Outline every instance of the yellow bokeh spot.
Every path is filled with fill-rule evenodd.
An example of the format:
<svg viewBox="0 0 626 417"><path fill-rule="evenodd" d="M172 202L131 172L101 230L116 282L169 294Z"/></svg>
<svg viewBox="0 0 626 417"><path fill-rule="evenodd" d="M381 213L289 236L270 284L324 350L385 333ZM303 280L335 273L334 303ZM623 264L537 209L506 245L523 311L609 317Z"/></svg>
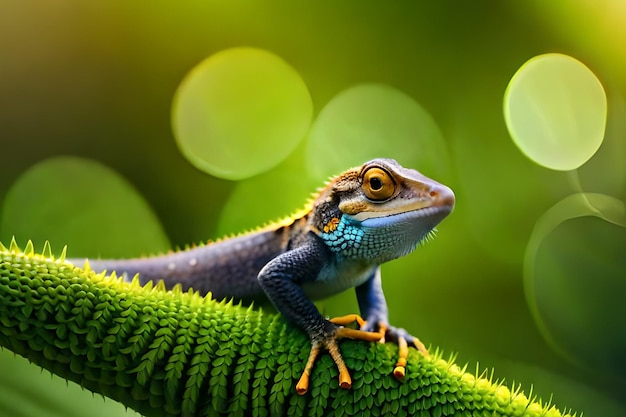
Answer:
<svg viewBox="0 0 626 417"><path fill-rule="evenodd" d="M371 159L384 157L396 159L402 165L417 169L429 176L440 179L450 173L450 163L444 138L434 119L413 97L393 87L383 84L360 84L342 91L332 98L320 112L312 127L307 143L307 163L314 175L323 178L338 174L353 166L358 166Z"/></svg>
<svg viewBox="0 0 626 417"><path fill-rule="evenodd" d="M234 180L244 179L266 171L275 166L290 154L305 136L311 123L313 107L311 97L305 84L297 72L281 58L267 51L254 48L241 47L221 51L204 60L189 72L180 85L173 100L172 111L172 122L175 139L184 156L195 166L201 170L218 177Z"/></svg>
<svg viewBox="0 0 626 417"><path fill-rule="evenodd" d="M526 156L538 164L556 170L572 170L579 167L590 159L598 149L603 141L607 114L607 102L604 90L599 80L585 65L570 56L552 53L538 56L529 60L518 70L511 80L506 90L504 100L504 115L506 124L513 141Z"/></svg>

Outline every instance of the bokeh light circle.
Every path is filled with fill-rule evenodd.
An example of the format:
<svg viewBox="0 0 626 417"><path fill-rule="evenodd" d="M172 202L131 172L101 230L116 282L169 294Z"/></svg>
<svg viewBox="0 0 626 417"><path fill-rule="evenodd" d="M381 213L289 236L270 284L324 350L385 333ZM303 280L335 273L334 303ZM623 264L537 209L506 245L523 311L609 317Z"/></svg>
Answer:
<svg viewBox="0 0 626 417"><path fill-rule="evenodd" d="M602 194L588 193L578 193L565 198L543 214L537 222L526 250L524 270L524 284L526 296L534 318L544 337L556 351L572 361L587 368L612 374L626 374L626 362L623 358L623 353L626 349L626 335L623 331L623 320L626 315L626 305L623 301L626 290L626 258L623 251L626 246L626 209L622 201Z"/></svg>
<svg viewBox="0 0 626 417"><path fill-rule="evenodd" d="M607 113L607 99L602 85L592 71L579 61L567 55L552 53L535 57L526 62L513 76L506 90L504 98L504 115L506 124L513 141L526 156L538 164L556 170L574 170L589 160L599 148L604 136Z"/></svg>
<svg viewBox="0 0 626 417"><path fill-rule="evenodd" d="M441 181L450 171L449 155L441 131L430 114L414 99L402 91L384 84L361 84L342 91L329 101L322 110L312 126L307 145L307 163L315 177L326 178L340 173L353 166L358 166L370 159L383 157L392 158L404 165L418 170Z"/></svg>
<svg viewBox="0 0 626 417"><path fill-rule="evenodd" d="M110 168L96 161L77 157L61 156L44 160L27 169L15 182L9 190L4 201L0 223L1 239L6 242L14 235L20 244L30 239L40 246L48 239L53 245L68 245L69 256L78 256L119 258L163 252L171 248L169 240L155 213L145 200L126 179Z"/></svg>
<svg viewBox="0 0 626 417"><path fill-rule="evenodd" d="M237 180L254 176L275 166L291 152L304 137L310 126L313 109L312 100L305 84L297 72L281 58L265 50L245 47L239 47L218 52L203 61L187 74L174 96L172 110L172 122L175 139L184 156L197 168L212 175L226 179Z"/></svg>

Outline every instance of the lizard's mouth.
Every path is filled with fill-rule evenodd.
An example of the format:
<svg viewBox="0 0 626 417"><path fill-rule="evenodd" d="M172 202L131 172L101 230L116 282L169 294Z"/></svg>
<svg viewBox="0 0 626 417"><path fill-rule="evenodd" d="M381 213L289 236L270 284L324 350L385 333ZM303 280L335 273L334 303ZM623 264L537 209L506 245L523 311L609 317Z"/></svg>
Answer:
<svg viewBox="0 0 626 417"><path fill-rule="evenodd" d="M387 227L395 225L406 225L407 227L416 226L422 230L432 229L453 211L454 204L445 204L443 205L431 206L403 212L399 213L392 213L385 215L380 215L376 217L370 217L361 221L362 226L373 228Z"/></svg>
<svg viewBox="0 0 626 417"><path fill-rule="evenodd" d="M452 212L454 208L454 204L450 205L444 205L424 208L417 210L415 214L420 217L440 217L440 221Z"/></svg>

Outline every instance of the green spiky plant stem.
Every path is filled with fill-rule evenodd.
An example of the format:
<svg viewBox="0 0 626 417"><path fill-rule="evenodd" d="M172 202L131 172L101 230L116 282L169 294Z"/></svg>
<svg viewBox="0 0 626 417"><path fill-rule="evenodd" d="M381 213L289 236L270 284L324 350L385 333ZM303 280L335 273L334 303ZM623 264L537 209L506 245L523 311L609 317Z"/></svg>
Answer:
<svg viewBox="0 0 626 417"><path fill-rule="evenodd" d="M87 266L80 268L64 261L64 253L56 260L46 242L42 254L36 254L30 241L22 252L13 241L8 249L0 244L0 345L59 375L92 391L114 399L146 416L295 415L326 416L356 415L483 416L565 416L556 407L530 399L518 390L514 391L483 376L467 373L451 361L444 360L439 353L425 358L414 351L410 353L405 382L398 382L391 376L398 350L393 345L346 341L340 346L353 378L352 390L338 388L336 368L327 354L319 360L312 375L310 392L303 397L296 394L295 385L308 355L310 344L305 334L289 325L278 315L266 315L256 310L218 301L178 289L167 291L160 285L140 286L136 280L129 284L114 276L93 273Z"/></svg>

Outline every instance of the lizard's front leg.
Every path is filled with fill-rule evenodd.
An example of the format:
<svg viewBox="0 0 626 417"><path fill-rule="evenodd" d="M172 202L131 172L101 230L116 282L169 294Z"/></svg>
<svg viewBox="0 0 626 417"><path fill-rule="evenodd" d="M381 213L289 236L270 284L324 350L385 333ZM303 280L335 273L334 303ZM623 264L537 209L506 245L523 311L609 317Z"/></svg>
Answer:
<svg viewBox="0 0 626 417"><path fill-rule="evenodd" d="M403 379L405 375L408 353L408 347L412 346L419 350L424 356L428 355L427 349L419 339L409 334L405 329L393 327L389 325L387 304L383 292L380 271L380 267L378 267L369 279L364 283L356 288L356 293L359 306L362 315L366 321L365 325L360 328L365 331L378 331L384 334L382 342L388 341L397 343L399 347L399 357L396 365L394 369L394 376L398 379Z"/></svg>
<svg viewBox="0 0 626 417"><path fill-rule="evenodd" d="M380 340L381 334L342 327L330 321L323 318L313 303L305 294L301 287L302 283L314 281L322 268L329 260L327 249L313 238L308 240L295 249L286 252L270 261L259 273L258 278L261 286L278 311L288 320L294 323L308 334L311 341L311 351L303 373L296 387L297 394L303 395L308 391L310 374L317 357L324 348L329 351L339 371L339 383L342 388L351 388L350 374L343 360L337 342L341 338L361 339L372 342Z"/></svg>

